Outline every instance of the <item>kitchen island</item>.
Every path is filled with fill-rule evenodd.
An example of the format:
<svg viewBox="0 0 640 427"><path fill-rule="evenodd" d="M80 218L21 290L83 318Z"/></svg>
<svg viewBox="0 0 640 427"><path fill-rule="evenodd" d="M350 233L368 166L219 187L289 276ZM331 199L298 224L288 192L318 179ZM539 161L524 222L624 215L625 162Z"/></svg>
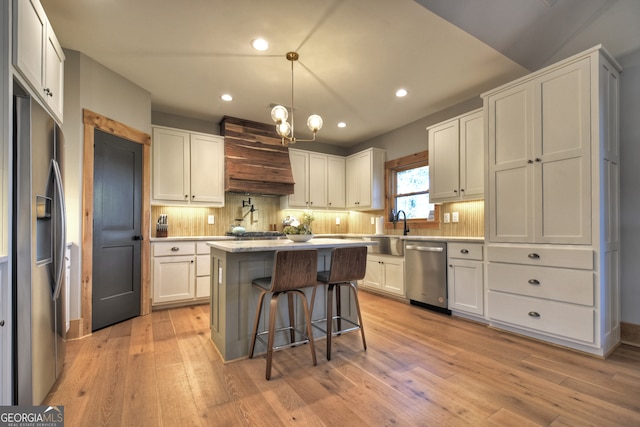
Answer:
<svg viewBox="0 0 640 427"><path fill-rule="evenodd" d="M315 238L307 242L292 242L287 239L269 240L232 240L206 242L211 249L211 293L210 316L211 338L225 362L241 359L248 356L252 330L259 292L253 288L251 281L256 278L272 275L274 253L278 250L318 249L318 271L329 270L330 264L331 250L336 247L353 246L373 246L376 242L352 239ZM351 293L341 293L342 317L357 321L357 314ZM319 286L312 319L325 318L325 287ZM269 314L268 304L262 311L260 328L264 329L265 321ZM303 321L303 314L296 306L296 320L300 325ZM266 350L259 341L256 345L256 354ZM279 313L286 313L286 299L283 299ZM319 338L325 335L315 327L314 337ZM304 291L310 303L312 288L308 288Z"/></svg>

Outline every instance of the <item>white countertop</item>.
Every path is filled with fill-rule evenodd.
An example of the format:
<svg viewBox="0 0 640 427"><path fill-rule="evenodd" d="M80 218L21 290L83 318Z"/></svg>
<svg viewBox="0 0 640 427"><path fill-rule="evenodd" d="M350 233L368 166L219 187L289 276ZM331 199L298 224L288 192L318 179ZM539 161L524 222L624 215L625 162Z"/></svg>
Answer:
<svg viewBox="0 0 640 427"><path fill-rule="evenodd" d="M207 243L210 247L225 251L234 253L245 252L258 252L282 250L311 249L324 249L342 246L366 246L377 245L377 242L369 241L358 239L328 238L314 238L307 242L293 242L287 239L253 240L228 240L208 241Z"/></svg>
<svg viewBox="0 0 640 427"><path fill-rule="evenodd" d="M485 239L481 237L438 236L400 235L387 234L383 235L371 234L322 234L315 236L313 240L319 239L326 240L338 240L374 238L386 237L391 238L397 238L402 240L423 241L467 242L472 242L483 243ZM176 241L238 241L236 236L173 236L165 238L157 237L151 237L150 242ZM288 241L283 236L280 240ZM246 240L248 243L250 240Z"/></svg>

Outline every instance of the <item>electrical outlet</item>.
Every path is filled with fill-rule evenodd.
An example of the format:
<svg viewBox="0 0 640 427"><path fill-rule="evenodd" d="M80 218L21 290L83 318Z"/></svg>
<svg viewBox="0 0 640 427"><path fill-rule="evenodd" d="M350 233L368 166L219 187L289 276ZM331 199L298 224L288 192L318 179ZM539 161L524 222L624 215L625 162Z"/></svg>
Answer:
<svg viewBox="0 0 640 427"><path fill-rule="evenodd" d="M459 213L457 212L452 212L452 222L454 223L458 223L459 221Z"/></svg>
<svg viewBox="0 0 640 427"><path fill-rule="evenodd" d="M211 225L215 224L215 216L213 215L208 215L208 224Z"/></svg>
<svg viewBox="0 0 640 427"><path fill-rule="evenodd" d="M446 223L450 223L450 213L444 213L443 216L443 222Z"/></svg>
<svg viewBox="0 0 640 427"><path fill-rule="evenodd" d="M336 225L340 225L340 217L336 217L335 222Z"/></svg>
<svg viewBox="0 0 640 427"><path fill-rule="evenodd" d="M375 223L375 218L372 216L370 220L372 225L376 224Z"/></svg>

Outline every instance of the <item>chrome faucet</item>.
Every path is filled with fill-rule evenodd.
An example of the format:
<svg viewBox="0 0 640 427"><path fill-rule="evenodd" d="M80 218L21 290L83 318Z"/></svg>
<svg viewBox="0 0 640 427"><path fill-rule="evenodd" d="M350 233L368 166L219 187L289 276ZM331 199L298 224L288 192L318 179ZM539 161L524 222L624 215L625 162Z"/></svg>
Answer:
<svg viewBox="0 0 640 427"><path fill-rule="evenodd" d="M410 230L407 225L406 218L406 214L403 210L399 210L396 215L395 222L399 221L400 213L404 214L403 215L404 228L403 229L403 235L405 235L406 236Z"/></svg>

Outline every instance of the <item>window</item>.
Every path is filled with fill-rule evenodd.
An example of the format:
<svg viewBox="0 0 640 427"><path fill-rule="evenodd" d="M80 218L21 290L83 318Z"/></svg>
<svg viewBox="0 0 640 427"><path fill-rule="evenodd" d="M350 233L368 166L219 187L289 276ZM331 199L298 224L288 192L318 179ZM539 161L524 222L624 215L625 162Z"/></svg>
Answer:
<svg viewBox="0 0 640 427"><path fill-rule="evenodd" d="M387 189L386 205L387 221L386 228L393 228L393 218L401 209L406 215L407 220L411 228L439 228L439 207L429 202L429 178L428 151L418 153L391 161L385 162Z"/></svg>

